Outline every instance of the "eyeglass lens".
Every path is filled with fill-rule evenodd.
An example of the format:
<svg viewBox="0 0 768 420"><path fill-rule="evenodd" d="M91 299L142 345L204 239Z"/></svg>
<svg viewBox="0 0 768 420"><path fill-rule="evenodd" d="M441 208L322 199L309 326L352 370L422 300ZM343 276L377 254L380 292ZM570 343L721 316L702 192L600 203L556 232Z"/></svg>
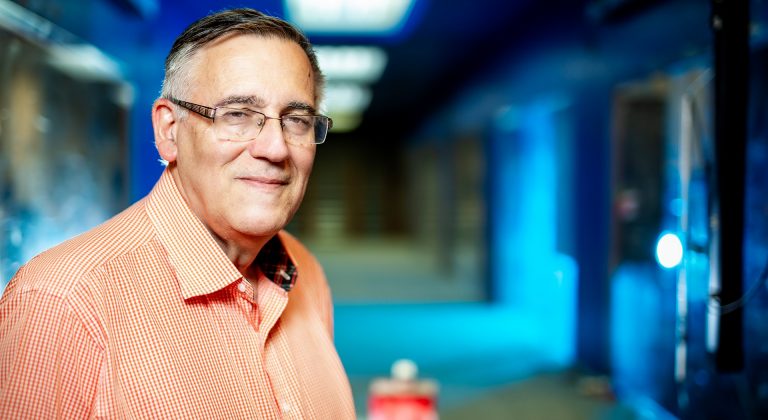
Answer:
<svg viewBox="0 0 768 420"><path fill-rule="evenodd" d="M329 122L327 117L321 116L293 114L285 115L279 118L271 118L259 112L245 108L238 108L218 107L213 121L217 136L223 140L239 142L254 140L259 135L269 119L275 119L279 121L286 140L295 144L308 144L323 143L327 134Z"/></svg>

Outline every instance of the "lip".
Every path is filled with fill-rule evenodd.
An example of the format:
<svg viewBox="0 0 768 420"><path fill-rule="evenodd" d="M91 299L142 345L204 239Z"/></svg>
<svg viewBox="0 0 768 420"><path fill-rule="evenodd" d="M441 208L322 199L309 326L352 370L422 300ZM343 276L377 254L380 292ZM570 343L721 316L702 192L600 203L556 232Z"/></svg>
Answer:
<svg viewBox="0 0 768 420"><path fill-rule="evenodd" d="M277 187L286 185L290 182L284 178L277 178L261 176L242 176L240 177L236 177L237 180L242 181L248 184L256 186L271 187Z"/></svg>

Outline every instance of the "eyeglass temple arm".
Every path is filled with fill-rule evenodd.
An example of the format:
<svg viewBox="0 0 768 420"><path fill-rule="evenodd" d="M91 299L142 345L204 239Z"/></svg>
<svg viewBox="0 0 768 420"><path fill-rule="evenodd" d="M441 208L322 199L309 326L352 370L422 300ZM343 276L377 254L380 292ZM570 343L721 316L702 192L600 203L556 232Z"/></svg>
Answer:
<svg viewBox="0 0 768 420"><path fill-rule="evenodd" d="M216 109L180 100L172 97L167 99L171 100L170 101L188 110L196 113L202 116L214 120L215 110Z"/></svg>

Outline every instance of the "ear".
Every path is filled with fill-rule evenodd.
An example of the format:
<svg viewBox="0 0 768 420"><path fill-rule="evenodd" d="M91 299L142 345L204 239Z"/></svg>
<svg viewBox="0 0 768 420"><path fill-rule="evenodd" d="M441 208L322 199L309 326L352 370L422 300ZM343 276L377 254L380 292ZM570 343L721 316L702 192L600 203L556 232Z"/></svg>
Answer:
<svg viewBox="0 0 768 420"><path fill-rule="evenodd" d="M152 110L152 121L154 130L155 142L156 147L162 159L170 163L176 160L178 150L176 141L179 122L176 115L173 110L173 104L166 99L160 98L155 101Z"/></svg>

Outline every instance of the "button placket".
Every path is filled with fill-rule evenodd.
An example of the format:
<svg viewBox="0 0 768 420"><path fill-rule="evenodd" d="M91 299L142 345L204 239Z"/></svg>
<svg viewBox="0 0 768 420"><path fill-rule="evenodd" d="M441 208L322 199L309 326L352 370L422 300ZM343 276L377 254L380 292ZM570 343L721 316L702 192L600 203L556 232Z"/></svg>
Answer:
<svg viewBox="0 0 768 420"><path fill-rule="evenodd" d="M244 279L237 285L237 289L241 296L238 298L242 299L242 306L249 322L254 328L258 332L260 328L260 314L258 308L256 287L252 284L249 284L248 279Z"/></svg>

